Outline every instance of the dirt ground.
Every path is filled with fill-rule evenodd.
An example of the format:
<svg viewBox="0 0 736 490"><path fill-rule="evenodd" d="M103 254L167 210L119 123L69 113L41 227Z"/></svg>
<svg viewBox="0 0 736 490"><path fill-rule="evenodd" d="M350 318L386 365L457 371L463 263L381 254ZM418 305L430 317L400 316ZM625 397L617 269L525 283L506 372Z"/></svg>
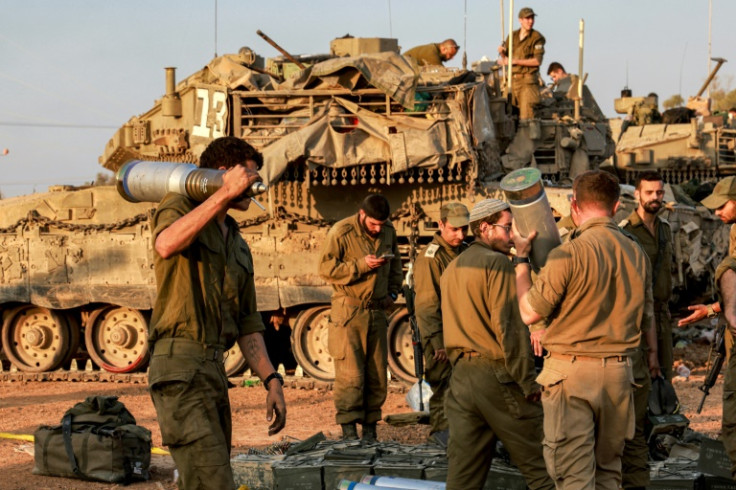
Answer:
<svg viewBox="0 0 736 490"><path fill-rule="evenodd" d="M20 435L33 433L39 425L58 425L63 412L89 395L118 395L140 424L152 431L154 445L160 448L161 438L156 421L155 412L144 384L82 382L0 382L0 432ZM231 388L230 395L233 411L233 454L244 452L250 447L262 448L280 441L302 440L320 431L332 439L339 438L340 428L334 421L334 408L330 391L297 389L290 388L285 390L287 406L287 427L275 437L268 437L264 406L265 392L260 386ZM32 475L33 461L33 443L0 437L0 489L108 489L121 487L116 485ZM703 347L694 347L691 352L679 350L676 360L684 357L694 372L688 379L676 378L673 382L685 414L690 420L690 428L716 438L720 431L722 377L713 389L702 413L698 415L695 411L702 396L698 387L702 384L705 372L700 362L703 358ZM151 481L128 486L135 489L173 489L173 462L169 456L152 455ZM378 427L378 435L380 440L394 440L404 443L423 443L428 434L428 426L393 427L381 422ZM411 412L402 389L397 385L391 387L383 414Z"/></svg>

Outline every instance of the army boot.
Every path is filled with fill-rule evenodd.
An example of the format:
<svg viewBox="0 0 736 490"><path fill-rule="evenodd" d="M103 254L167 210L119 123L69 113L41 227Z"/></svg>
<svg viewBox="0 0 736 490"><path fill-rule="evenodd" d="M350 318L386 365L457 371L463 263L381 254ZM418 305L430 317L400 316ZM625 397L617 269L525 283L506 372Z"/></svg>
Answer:
<svg viewBox="0 0 736 490"><path fill-rule="evenodd" d="M362 440L366 442L377 442L376 422L373 423L367 423L363 424L362 429Z"/></svg>
<svg viewBox="0 0 736 490"><path fill-rule="evenodd" d="M342 440L357 440L358 438L356 423L352 422L352 423L341 424L342 430Z"/></svg>

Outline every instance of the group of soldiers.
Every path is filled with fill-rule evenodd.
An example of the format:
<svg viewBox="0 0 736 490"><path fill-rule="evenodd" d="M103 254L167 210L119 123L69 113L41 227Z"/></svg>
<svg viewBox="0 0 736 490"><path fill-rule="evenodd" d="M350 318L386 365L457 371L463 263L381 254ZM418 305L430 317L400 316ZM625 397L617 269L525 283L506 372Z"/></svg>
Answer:
<svg viewBox="0 0 736 490"><path fill-rule="evenodd" d="M658 173L642 173L636 188L637 208L622 224L612 221L619 204L619 182L610 172L590 171L578 176L573 183L570 215L559 222L566 240L547 255L545 266L537 269L530 258L536 232L523 236L516 227L509 204L497 199L483 199L470 210L460 203L447 203L441 208L438 232L415 260L416 313L424 347L427 379L434 391L430 402L431 440L447 448L449 463L447 488L483 488L497 442L501 441L531 488L643 488L648 484L647 445L642 432L651 378L672 375L672 333L667 303L671 289L672 239L668 224L657 215L663 206L664 186ZM254 373L264 381L270 434L280 432L287 420L281 377L268 359L262 334L264 327L256 308L252 255L227 210L249 208L244 191L257 181L261 155L235 136L216 139L201 156L202 165L225 170L223 187L201 204L174 193L165 196L154 217L154 248L158 293L149 335L152 352L149 381L164 444L169 446L179 472L179 488L235 488L229 461L232 431L227 379L222 361L225 348L236 340ZM328 347L335 364L334 403L344 439L358 439L375 441L387 390L387 315L401 291L403 276L396 231L391 223L389 201L379 193L366 196L358 212L331 227L320 257L319 273L333 288ZM732 252L717 271L721 302L711 305L696 305L686 322L723 312L733 335L736 331L736 255ZM736 361L730 357L724 390L723 438L730 455L736 461ZM720 181L704 203L726 223L736 223L736 176ZM544 354L543 367L538 374L534 356ZM469 246L464 241L470 229L475 239Z"/></svg>
<svg viewBox="0 0 736 490"><path fill-rule="evenodd" d="M542 83L539 71L544 57L546 40L540 32L534 29L536 14L530 7L523 7L519 12L520 28L514 31L498 48L499 59L498 65L504 67L511 65L512 74L511 93L511 103L519 112L520 120L535 118L535 106L539 104L541 99L540 87ZM447 39L439 43L432 43L415 47L406 51L404 55L413 58L420 66L440 66L445 62L450 60L457 54L459 47L453 39ZM567 73L559 62L554 62L549 65L548 73L553 83L553 90L565 93L569 99L577 98L578 89L578 77ZM509 48L512 52L509 57Z"/></svg>
<svg viewBox="0 0 736 490"><path fill-rule="evenodd" d="M439 230L418 254L412 266L416 301L416 319L422 338L426 379L432 389L430 404L431 441L446 447L449 461L448 488L481 488L485 482L497 441L501 441L531 488L643 488L649 483L648 450L643 428L652 377L672 377L672 327L667 305L670 298L673 242L669 224L658 216L664 202L664 182L657 172L642 172L636 186L637 207L623 223L612 222L619 203L619 184L612 174L595 170L578 176L573 187L570 215L558 223L566 241L552 252L532 283L530 252L535 234L524 238L515 228L509 203L495 199L480 200L470 211L460 202L449 202L440 209ZM320 276L334 286L328 342L336 373L334 392L337 420L346 439L358 439L357 424L363 424L362 439L374 440L386 388L386 311L401 291L402 275L387 199L376 193L365 198L358 213L337 223L328 235L320 261ZM541 356L546 351L542 372L537 374L534 355ZM471 230L475 240L469 245L464 241Z"/></svg>

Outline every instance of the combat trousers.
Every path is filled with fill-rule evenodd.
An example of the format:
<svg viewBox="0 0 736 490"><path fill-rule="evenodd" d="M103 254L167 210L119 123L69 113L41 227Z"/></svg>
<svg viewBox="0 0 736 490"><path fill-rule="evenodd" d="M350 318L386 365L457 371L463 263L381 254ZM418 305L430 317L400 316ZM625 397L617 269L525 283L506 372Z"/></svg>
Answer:
<svg viewBox="0 0 736 490"><path fill-rule="evenodd" d="M384 310L368 309L342 304L337 301L333 301L330 315L328 349L334 361L335 371L335 380L333 386L333 394L336 411L336 420L338 424L357 422L364 424L378 422L381 418L381 408L387 396L387 318Z"/></svg>
<svg viewBox="0 0 736 490"><path fill-rule="evenodd" d="M733 350L731 350L726 369L724 382L723 393L722 428L722 433L721 437L731 462L731 469L732 477L736 480L736 356Z"/></svg>
<svg viewBox="0 0 736 490"><path fill-rule="evenodd" d="M429 402L430 420L431 433L439 432L448 428L448 422L445 415L444 406L445 395L449 387L450 376L452 372L450 361L441 362L433 359L433 348L431 342L425 342L423 349L425 365L424 368L424 378L432 389L432 395Z"/></svg>
<svg viewBox="0 0 736 490"><path fill-rule="evenodd" d="M658 350L658 358L662 374L666 379L671 381L672 377L672 370L674 357L673 352L673 343L672 324L668 304L665 302L655 302L654 306L655 314L655 322L657 330Z"/></svg>
<svg viewBox="0 0 736 490"><path fill-rule="evenodd" d="M642 487L648 486L650 482L650 474L648 464L648 454L649 450L645 434L645 426L648 408L648 401L651 388L651 378L643 349L638 349L631 357L634 378L636 386L634 391L635 430L633 439L626 441L622 458L622 478L623 488Z"/></svg>
<svg viewBox="0 0 736 490"><path fill-rule="evenodd" d="M527 74L513 78L512 85L512 103L519 108L521 120L534 118L534 108L540 101L540 96L538 78L536 74Z"/></svg>
<svg viewBox="0 0 736 490"><path fill-rule="evenodd" d="M629 358L625 356L594 360L590 358L563 356L552 353L545 360L544 367L536 381L543 386L542 403L544 410L544 456L547 468L558 489L570 490L589 489L618 489L621 484L621 461L625 440L634 437L635 421L633 397L633 375Z"/></svg>
<svg viewBox="0 0 736 490"><path fill-rule="evenodd" d="M542 409L539 403L527 401L521 388L510 378L503 361L492 360L464 355L454 364L445 402L445 411L449 422L450 436L447 454L449 462L447 490L483 489L491 464L496 442L499 438L509 453L513 462L522 472L530 489L553 489L554 485L545 468L542 453Z"/></svg>
<svg viewBox="0 0 736 490"><path fill-rule="evenodd" d="M164 445L168 446L179 473L178 488L183 490L196 489L235 489L230 459L232 424L226 377L222 360L222 350L206 349L199 343L182 339L159 339L155 344L149 371L150 392L155 407Z"/></svg>

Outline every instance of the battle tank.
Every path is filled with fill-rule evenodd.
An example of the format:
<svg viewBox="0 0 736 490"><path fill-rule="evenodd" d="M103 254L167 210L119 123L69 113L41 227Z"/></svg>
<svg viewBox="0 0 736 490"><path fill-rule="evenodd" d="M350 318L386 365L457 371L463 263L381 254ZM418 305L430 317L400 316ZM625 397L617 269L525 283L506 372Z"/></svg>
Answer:
<svg viewBox="0 0 736 490"><path fill-rule="evenodd" d="M355 212L364 195L377 191L388 197L407 269L417 249L438 230L439 209L447 201L461 201L470 207L479 199L502 196L497 182L507 171L524 166L538 166L546 180L548 199L557 217L568 213L571 174L601 165L612 155L613 145L607 120L588 114L573 118L568 99L551 97L536 120L518 125L502 92L497 66L488 62L477 63L471 71L441 68L419 68L413 60L399 55L397 40L348 38L333 40L330 55L307 57L290 56L266 62L249 49L215 58L203 69L176 84L174 68L166 68L166 93L150 110L127 121L106 145L99 164L114 172L130 160L194 163L210 141L226 134L244 139L264 154L262 175L270 187L262 200L267 209L234 214L254 255L258 305L266 323L268 348L286 346L286 353L272 353L277 362L287 362L291 350L305 373L324 381L333 378L332 360L327 351L327 325L331 288L316 275L320 248L331 224ZM65 367L85 353L76 351L79 342L97 366L107 371L125 373L145 368L148 355L145 331L155 295L150 219L157 203L129 203L112 186L74 188L56 187L47 193L0 201L0 306L3 315L2 344L7 359L20 371L43 372ZM413 354L406 309L399 306L389 318L389 364L393 373L404 381L413 379ZM226 360L228 372L235 375L246 363L236 346Z"/></svg>
<svg viewBox="0 0 736 490"><path fill-rule="evenodd" d="M713 58L717 63L696 95L689 98L686 106L670 109L659 115L656 93L643 97L633 97L630 88L622 90L621 97L614 100L614 109L619 114L626 115L625 119L611 119L611 126L616 144L614 163L620 176L624 181L632 183L639 172L657 169L670 184L683 184L695 179L700 182L714 181L721 177L736 173L736 128L729 126L721 115L712 115L710 99L702 97L705 91L726 59Z"/></svg>

